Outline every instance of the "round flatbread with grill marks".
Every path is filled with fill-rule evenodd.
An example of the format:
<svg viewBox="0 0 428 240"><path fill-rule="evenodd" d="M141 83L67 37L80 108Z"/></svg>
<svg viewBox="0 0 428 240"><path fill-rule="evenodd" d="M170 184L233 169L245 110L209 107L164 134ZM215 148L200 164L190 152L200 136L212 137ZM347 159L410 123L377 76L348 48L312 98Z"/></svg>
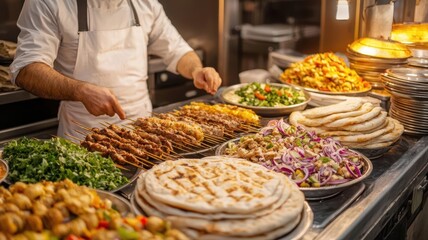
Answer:
<svg viewBox="0 0 428 240"><path fill-rule="evenodd" d="M257 211L265 208L278 201L283 193L281 186L280 188L281 181L277 174L279 174L272 171L267 171L265 167L248 161L243 159L224 157L218 157L207 159L181 159L174 161L167 161L153 167L145 176L145 188L154 201L158 201L168 205L186 210L203 213L230 213L245 214Z"/></svg>
<svg viewBox="0 0 428 240"><path fill-rule="evenodd" d="M264 215L268 214L274 211L286 201L289 197L290 193L291 185L296 183L291 182L289 178L284 175L281 175L281 184L280 186L282 189L283 194L282 194L280 199L271 205L264 209L248 214L239 214L215 213L206 213L202 214L197 212L189 211L185 211L154 200L150 196L144 188L145 173L140 176L138 180L136 188L136 194L137 194L152 206L158 210L163 215L170 215L188 217L204 219L212 220L225 219L232 219L255 218Z"/></svg>
<svg viewBox="0 0 428 240"><path fill-rule="evenodd" d="M247 237L267 233L291 223L298 225L293 221L301 215L304 204L304 194L298 189L297 185L293 185L292 191L288 200L275 211L269 214L257 218L247 219L219 220L215 221L191 218L171 216L166 218L170 220L174 226L180 229L187 228L201 230L209 234L214 234L220 236L230 236Z"/></svg>

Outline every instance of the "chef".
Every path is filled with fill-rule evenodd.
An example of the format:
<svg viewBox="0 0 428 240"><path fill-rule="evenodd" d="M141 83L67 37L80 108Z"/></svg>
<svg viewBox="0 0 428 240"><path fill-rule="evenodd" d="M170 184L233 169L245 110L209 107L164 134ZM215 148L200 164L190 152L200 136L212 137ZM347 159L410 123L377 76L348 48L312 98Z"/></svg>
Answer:
<svg viewBox="0 0 428 240"><path fill-rule="evenodd" d="M77 136L75 129L79 129L76 122L89 127L99 126L101 122L117 123L126 118L132 119L138 117L150 115L152 109L147 86L147 54L161 56L168 70L193 80L195 86L213 95L221 84L220 76L213 68L203 67L199 58L179 34L165 14L162 5L156 0L30 0L25 2L18 21L18 26L21 30L18 39L17 53L11 67L13 78L15 84L40 97L60 100L58 137Z"/></svg>

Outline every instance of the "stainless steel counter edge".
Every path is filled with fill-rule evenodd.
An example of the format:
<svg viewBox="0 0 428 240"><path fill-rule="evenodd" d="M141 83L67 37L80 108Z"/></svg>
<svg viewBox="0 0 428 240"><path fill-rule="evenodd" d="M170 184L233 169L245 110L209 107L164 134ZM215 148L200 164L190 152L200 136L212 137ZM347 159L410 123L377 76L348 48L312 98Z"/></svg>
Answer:
<svg viewBox="0 0 428 240"><path fill-rule="evenodd" d="M330 224L325 229L318 233L314 229L303 239L372 239L380 232L383 226L389 219L393 208L398 208L399 200L407 196L406 194L411 192L418 176L425 175L428 171L428 135L422 138L397 161L377 179L367 186L367 188L359 200L352 205Z"/></svg>

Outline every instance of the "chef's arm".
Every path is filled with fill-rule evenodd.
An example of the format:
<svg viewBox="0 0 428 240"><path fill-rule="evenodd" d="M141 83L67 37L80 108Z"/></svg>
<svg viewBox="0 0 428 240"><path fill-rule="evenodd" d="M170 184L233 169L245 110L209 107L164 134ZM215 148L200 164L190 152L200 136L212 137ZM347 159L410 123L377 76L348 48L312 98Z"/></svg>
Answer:
<svg viewBox="0 0 428 240"><path fill-rule="evenodd" d="M107 88L101 87L64 76L46 64L36 62L28 65L21 69L16 79L15 83L22 88L33 94L43 98L59 100L76 101L82 102L88 111L95 116L106 114L110 116L117 114L121 119L125 119L125 114L114 94Z"/></svg>
<svg viewBox="0 0 428 240"><path fill-rule="evenodd" d="M177 71L183 76L189 79L193 79L194 84L196 88L203 89L211 94L215 94L222 81L219 75L214 68L208 67L203 67L203 66L198 56L194 51L190 51L182 56L177 64Z"/></svg>

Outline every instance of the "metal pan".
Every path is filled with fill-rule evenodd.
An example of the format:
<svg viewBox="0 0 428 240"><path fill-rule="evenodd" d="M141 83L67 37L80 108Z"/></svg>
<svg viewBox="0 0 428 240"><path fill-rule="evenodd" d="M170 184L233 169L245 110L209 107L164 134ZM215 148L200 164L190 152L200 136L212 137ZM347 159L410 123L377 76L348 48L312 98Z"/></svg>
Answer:
<svg viewBox="0 0 428 240"><path fill-rule="evenodd" d="M278 116L283 116L292 112L297 111L304 110L311 98L310 94L302 88L296 87L278 83L269 83L270 86L281 88L285 87L303 91L306 99L305 101L301 103L288 106L274 107L264 107L252 106L241 104L236 101L231 100L228 96L230 96L235 91L243 87L248 85L248 82L243 84L239 84L231 86L227 88L221 93L220 98L223 101L229 104L235 105L240 107L247 108L253 110L257 114L264 116L271 116L269 117Z"/></svg>
<svg viewBox="0 0 428 240"><path fill-rule="evenodd" d="M304 193L306 200L319 200L329 198L334 196L338 194L348 188L360 182L369 176L373 169L372 163L367 157L360 153L366 167L363 172L361 177L342 184L331 186L325 186L317 188L298 187ZM229 143L233 142L237 142L241 139L239 138L233 139L224 143L217 148L215 154L219 156L219 155L223 155Z"/></svg>

